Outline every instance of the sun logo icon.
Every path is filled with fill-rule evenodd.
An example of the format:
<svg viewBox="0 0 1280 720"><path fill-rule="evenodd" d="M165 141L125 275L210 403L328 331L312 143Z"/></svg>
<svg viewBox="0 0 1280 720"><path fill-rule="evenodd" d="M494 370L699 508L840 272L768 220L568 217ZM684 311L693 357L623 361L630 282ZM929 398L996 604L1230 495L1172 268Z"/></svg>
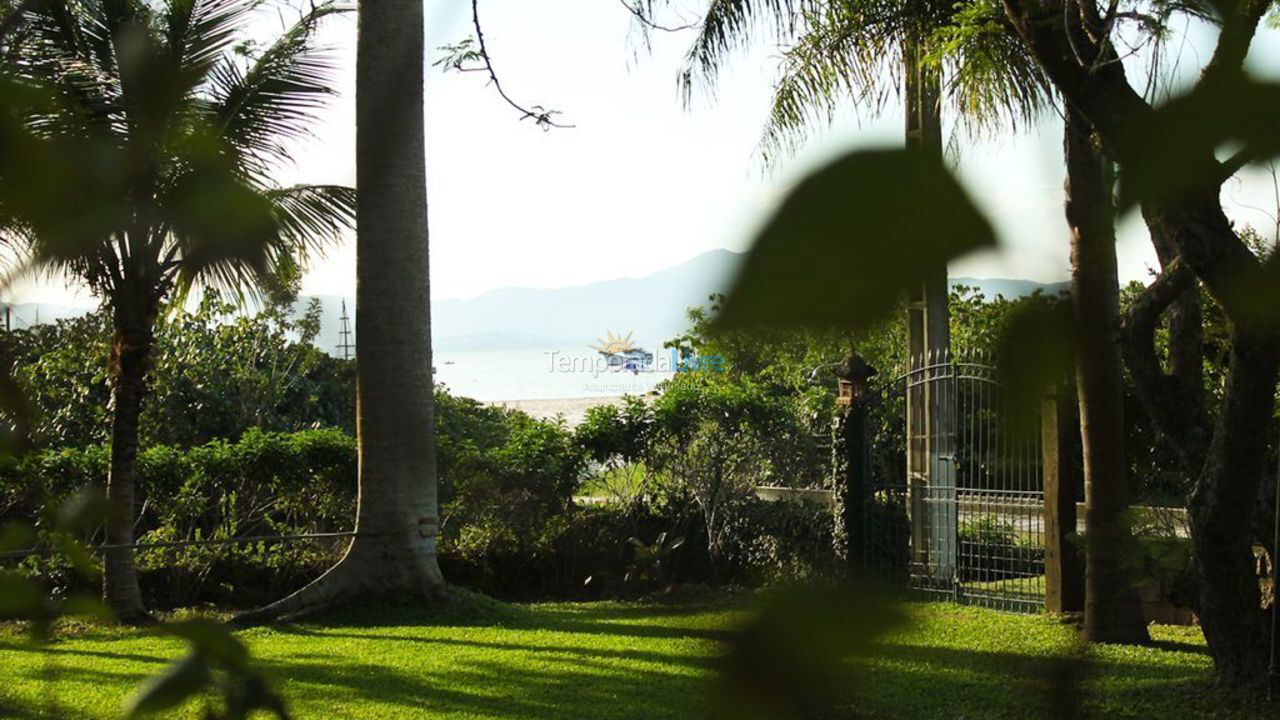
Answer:
<svg viewBox="0 0 1280 720"><path fill-rule="evenodd" d="M636 349L631 343L632 333L628 333L625 337L621 336L615 336L611 331L607 331L607 337L604 339L597 339L598 345L588 345L593 349L606 356L628 353Z"/></svg>

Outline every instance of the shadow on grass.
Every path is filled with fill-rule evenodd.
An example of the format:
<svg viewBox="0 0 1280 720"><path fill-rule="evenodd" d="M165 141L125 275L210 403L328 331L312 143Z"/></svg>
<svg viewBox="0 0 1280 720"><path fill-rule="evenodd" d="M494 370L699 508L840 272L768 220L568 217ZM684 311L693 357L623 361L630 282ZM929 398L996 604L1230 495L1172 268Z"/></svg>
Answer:
<svg viewBox="0 0 1280 720"><path fill-rule="evenodd" d="M657 603L610 602L579 605L546 605L533 609L520 605L511 605L466 591L454 591L451 597L438 604L369 606L335 611L300 622L268 626L272 632L296 635L333 635L335 629L363 629L396 627L499 628L514 630L542 630L576 634L678 639L691 637L709 640L725 640L733 631L723 627L723 617L715 622L722 627L706 627L708 613L750 609L752 605L746 599L734 598L680 605ZM352 633L348 637L375 639L392 636ZM624 622L653 618L664 622ZM424 638L399 637L403 640L420 640Z"/></svg>
<svg viewBox="0 0 1280 720"><path fill-rule="evenodd" d="M461 602L445 609L407 606L363 608L300 624L253 631L270 647L271 634L315 640L266 652L257 662L282 681L282 689L303 715L332 718L456 716L549 719L636 720L709 716L716 659L743 603L732 601L689 605L605 604L528 607ZM1018 641L1015 634L1031 627L938 607L926 607L927 617L900 642L890 639L876 646L874 654L848 662L848 693L834 706L813 718L993 718L1084 717L1271 718L1271 709L1246 697L1204 691L1209 679L1202 645L1166 640L1131 652L1104 648L1093 653L1079 707L1055 707L1054 676L1063 669L1053 643ZM165 662L149 655L105 649L79 650L69 645L53 647L54 653L151 664ZM93 667L63 668L66 677L84 683L136 683L141 674L124 675ZM413 633L410 628L425 626L514 630L516 637L490 633ZM993 622L1011 640L976 650L966 637L989 637ZM31 718L44 716L32 708L4 706L4 717ZM697 641L692 647L664 641Z"/></svg>
<svg viewBox="0 0 1280 720"><path fill-rule="evenodd" d="M1164 651L1188 653L1209 657L1210 653L1206 645L1180 641L1170 640L1154 640L1146 644L1150 647Z"/></svg>
<svg viewBox="0 0 1280 720"><path fill-rule="evenodd" d="M544 658L519 666L495 660L471 659L445 669L415 672L373 663L333 662L332 656L316 658L314 662L270 661L263 663L275 676L288 679L284 689L287 696L298 690L310 704L333 708L356 702L368 702L365 712L377 713L376 705L400 707L426 717L449 714L471 717L526 718L532 720L551 720L555 718L630 719L706 717L706 677L664 669L639 669L619 662L611 655L571 651L558 658ZM552 654L560 649L540 648ZM330 717L347 717L336 713Z"/></svg>
<svg viewBox="0 0 1280 720"><path fill-rule="evenodd" d="M851 675L860 690L848 696L846 710L858 710L873 718L1045 718L1176 717L1182 720L1275 718L1275 710L1258 696L1208 690L1211 674L1202 664L1177 664L1119 659L1094 651L1084 668L1080 707L1066 708L1053 706L1055 674L1063 672L1062 656L910 645L882 644L873 656L856 660ZM1202 654L1202 647L1183 643L1160 643L1174 647L1149 647L1142 650Z"/></svg>

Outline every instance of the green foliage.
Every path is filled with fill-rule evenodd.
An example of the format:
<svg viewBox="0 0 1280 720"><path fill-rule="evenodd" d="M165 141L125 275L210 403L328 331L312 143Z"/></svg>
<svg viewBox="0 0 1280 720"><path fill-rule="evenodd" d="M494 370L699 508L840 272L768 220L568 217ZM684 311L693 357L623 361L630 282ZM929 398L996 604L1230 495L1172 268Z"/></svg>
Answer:
<svg viewBox="0 0 1280 720"><path fill-rule="evenodd" d="M271 173L292 156L287 142L307 135L309 122L329 94L329 63L312 42L318 20L341 10L331 2L315 7L251 62L233 51L235 39L245 31L256 4L247 2L87 2L38 4L28 8L23 29L10 38L0 80L5 109L0 122L0 232L31 266L63 270L81 279L118 311L118 326L147 325L160 300L200 284L222 287L237 297L257 293L260 284L297 268L297 263L354 224L354 193L348 188L305 186L282 188L269 181Z"/></svg>
<svg viewBox="0 0 1280 720"><path fill-rule="evenodd" d="M354 370L351 363L329 357L311 344L319 328L318 306L313 303L301 316L293 317L292 302L283 298L250 315L236 313L234 306L210 292L192 313L177 309L162 319L156 331L157 359L148 379L154 399L143 412L142 433L143 444L198 445L216 438L236 439L251 426L278 432L332 426L354 430ZM81 317L0 333L0 365L13 368L17 386L29 401L35 414L30 441L35 447L81 447L107 441L109 395L108 360L111 332L108 312L102 310Z"/></svg>
<svg viewBox="0 0 1280 720"><path fill-rule="evenodd" d="M28 400L34 415L28 441L36 447L79 446L105 441L108 427L109 388L107 374L111 332L108 312L95 312L81 317L0 333L0 361L5 369L13 373L16 389Z"/></svg>
<svg viewBox="0 0 1280 720"><path fill-rule="evenodd" d="M251 426L271 431L291 431L314 427L340 427L354 432L354 364L328 356L312 344L319 331L319 304L314 298L302 314L293 318L293 303L287 299L267 304L262 311L252 315L236 314L232 305L209 293L194 313L176 313L164 320L157 331L157 363L150 380L154 399L144 412L142 430L145 442L188 446L219 438L235 438Z"/></svg>
<svg viewBox="0 0 1280 720"><path fill-rule="evenodd" d="M671 575L671 563L675 552L685 544L685 537L675 536L665 531L659 533L651 543L634 536L628 540L634 552L634 558L622 581L632 586L653 589L660 589L668 586Z"/></svg>
<svg viewBox="0 0 1280 720"><path fill-rule="evenodd" d="M575 441L590 460L597 463L616 465L638 462L643 458L646 446L654 427L653 410L643 399L633 396L626 396L621 407L609 404L595 406L588 409L583 420L574 430Z"/></svg>
<svg viewBox="0 0 1280 720"><path fill-rule="evenodd" d="M536 420L521 412L483 406L471 399L455 397L437 391L437 440L444 553L456 552L466 561L506 555L528 557L549 519L566 512L581 481L585 459L572 434L561 421Z"/></svg>
<svg viewBox="0 0 1280 720"><path fill-rule="evenodd" d="M986 515L967 519L960 524L958 535L960 542L997 547L1015 547L1017 543L1016 530L1011 522L1000 520L998 516Z"/></svg>
<svg viewBox="0 0 1280 720"><path fill-rule="evenodd" d="M354 504L356 461L354 440L338 430L314 430L288 434L248 430L236 443L220 440L186 450L156 445L138 455L139 543L227 539L246 536L340 531L350 529ZM162 548L140 551L137 558L148 591L160 606L187 605L202 600L243 602L269 599L310 579L330 562L336 547L311 543ZM40 517L72 499L83 488L101 488L106 478L107 450L100 445L81 449L65 448L27 454L0 467L0 521ZM53 558L30 558L23 563L25 573L52 588L86 589L83 573L56 554ZM52 545L58 538L41 524L39 542ZM96 525L78 530L76 536L85 540L96 537Z"/></svg>
<svg viewBox="0 0 1280 720"><path fill-rule="evenodd" d="M786 500L767 501L750 497L738 507L727 521L724 544L726 559L735 582L751 586L803 583L821 583L835 576L837 568L833 542L834 516L830 508L822 503Z"/></svg>
<svg viewBox="0 0 1280 720"><path fill-rule="evenodd" d="M960 581L987 581L1036 575L1043 572L1043 548L1027 546L1021 542L1013 523L992 515L983 515L961 521L958 531L959 554L966 559L961 565Z"/></svg>

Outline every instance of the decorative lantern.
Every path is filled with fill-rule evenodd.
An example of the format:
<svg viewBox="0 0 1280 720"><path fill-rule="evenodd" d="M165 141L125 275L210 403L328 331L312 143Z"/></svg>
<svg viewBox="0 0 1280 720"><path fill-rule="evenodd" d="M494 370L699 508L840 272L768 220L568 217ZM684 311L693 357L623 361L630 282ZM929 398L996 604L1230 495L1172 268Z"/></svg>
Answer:
<svg viewBox="0 0 1280 720"><path fill-rule="evenodd" d="M877 370L855 353L851 353L849 357L836 368L838 384L837 407L844 408L852 406L856 400L864 399L868 396L870 387L870 379L876 375Z"/></svg>
<svg viewBox="0 0 1280 720"><path fill-rule="evenodd" d="M839 407L847 407L852 405L854 394L854 381L842 377L838 379L838 393L836 401Z"/></svg>

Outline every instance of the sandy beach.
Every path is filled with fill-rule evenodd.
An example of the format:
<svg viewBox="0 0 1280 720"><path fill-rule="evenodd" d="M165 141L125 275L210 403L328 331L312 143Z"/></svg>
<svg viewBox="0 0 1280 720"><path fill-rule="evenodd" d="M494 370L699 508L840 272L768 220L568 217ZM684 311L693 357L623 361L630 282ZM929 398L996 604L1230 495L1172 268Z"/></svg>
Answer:
<svg viewBox="0 0 1280 720"><path fill-rule="evenodd" d="M582 422L588 409L593 407L605 405L621 405L623 397L619 396L612 397L594 397L495 401L486 404L493 406L520 410L536 418L549 420L562 415L569 426L574 427Z"/></svg>

